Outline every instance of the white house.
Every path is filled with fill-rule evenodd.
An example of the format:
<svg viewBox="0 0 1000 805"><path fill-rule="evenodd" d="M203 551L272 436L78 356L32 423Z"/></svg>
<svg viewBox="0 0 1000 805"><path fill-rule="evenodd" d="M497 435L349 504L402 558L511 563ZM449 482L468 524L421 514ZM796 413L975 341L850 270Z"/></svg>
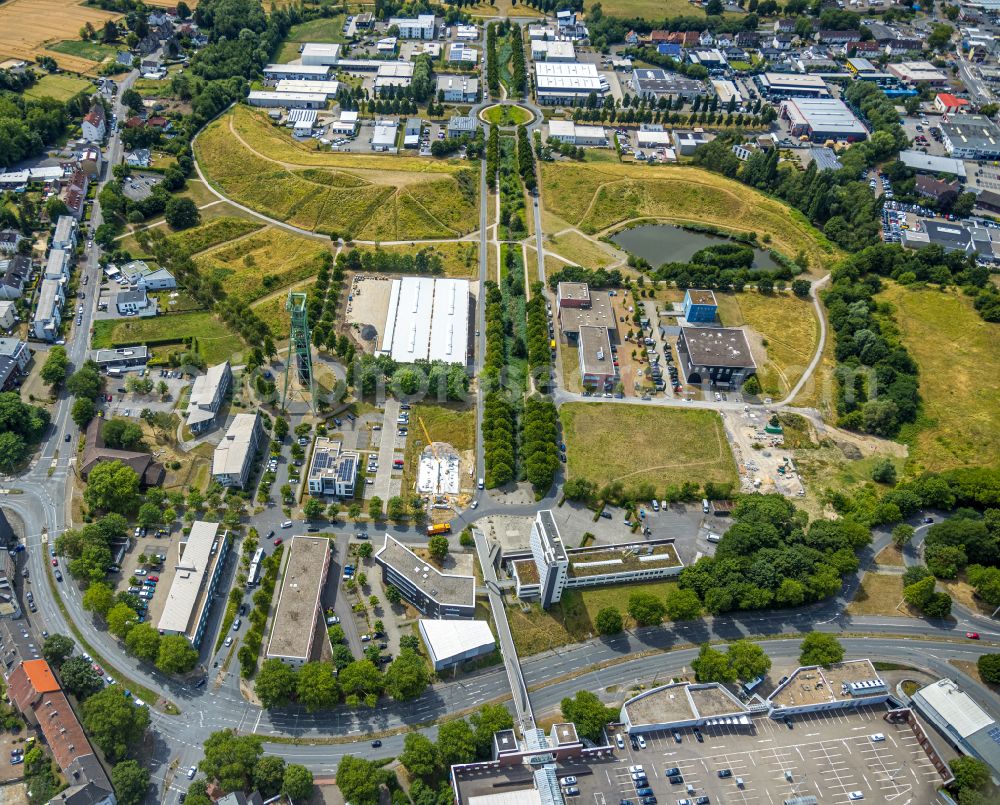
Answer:
<svg viewBox="0 0 1000 805"><path fill-rule="evenodd" d="M63 250L71 252L75 247L77 243L77 221L73 216L67 215L61 215L57 220L55 230L50 243L51 248Z"/></svg>
<svg viewBox="0 0 1000 805"><path fill-rule="evenodd" d="M82 135L84 139L90 142L102 142L106 133L106 117L104 108L102 104L96 103L82 120Z"/></svg>
<svg viewBox="0 0 1000 805"><path fill-rule="evenodd" d="M62 249L54 249L50 250L43 276L44 279L50 279L60 281L66 279L69 273L69 256L67 252Z"/></svg>
<svg viewBox="0 0 1000 805"><path fill-rule="evenodd" d="M51 279L43 279L38 296L38 301L32 323L32 332L35 338L49 341L53 341L57 338L61 321L61 312L65 299L62 281Z"/></svg>
<svg viewBox="0 0 1000 805"><path fill-rule="evenodd" d="M422 14L414 18L406 18L394 17L389 19L389 27L394 26L398 27L400 38L429 40L434 38L436 29L435 18L433 14Z"/></svg>

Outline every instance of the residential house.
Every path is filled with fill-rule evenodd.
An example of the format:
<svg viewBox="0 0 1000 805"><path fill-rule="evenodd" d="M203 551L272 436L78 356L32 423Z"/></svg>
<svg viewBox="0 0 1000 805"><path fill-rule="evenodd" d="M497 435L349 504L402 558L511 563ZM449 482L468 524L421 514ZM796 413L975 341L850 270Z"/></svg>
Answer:
<svg viewBox="0 0 1000 805"><path fill-rule="evenodd" d="M933 199L940 205L947 206L955 200L962 190L962 185L958 180L944 181L928 175L918 175L915 179L915 189L922 196Z"/></svg>
<svg viewBox="0 0 1000 805"><path fill-rule="evenodd" d="M99 143L103 141L107 131L106 122L106 117L104 106L100 103L95 103L90 110L84 117L82 123L82 137L89 142Z"/></svg>
<svg viewBox="0 0 1000 805"><path fill-rule="evenodd" d="M8 331L13 327L17 320L16 306L13 300L2 300L0 303L0 329Z"/></svg>
<svg viewBox="0 0 1000 805"><path fill-rule="evenodd" d="M73 216L79 220L82 216L85 208L87 191L89 184L89 178L83 170L78 168L73 173L69 181L61 193L61 197Z"/></svg>
<svg viewBox="0 0 1000 805"><path fill-rule="evenodd" d="M737 33L734 44L738 47L746 49L750 49L758 47L760 43L760 35L755 31L741 31Z"/></svg>
<svg viewBox="0 0 1000 805"><path fill-rule="evenodd" d="M626 34L625 39L625 43L631 46L635 46L639 44L639 36L633 29Z"/></svg>
<svg viewBox="0 0 1000 805"><path fill-rule="evenodd" d="M118 461L132 468L137 474L143 487L147 488L161 485L165 472L164 467L156 461L150 453L112 449L105 446L101 430L104 419L96 417L88 425L85 435L85 446L79 465L79 471L84 480L89 476L90 471L100 463L110 461Z"/></svg>
<svg viewBox="0 0 1000 805"><path fill-rule="evenodd" d="M136 167L145 168L150 166L151 162L151 155L149 149L142 148L125 154L125 160L126 164L132 167Z"/></svg>
<svg viewBox="0 0 1000 805"><path fill-rule="evenodd" d="M23 239L23 237L17 230L11 229L0 231L0 253L9 254L15 254L18 246Z"/></svg>
<svg viewBox="0 0 1000 805"><path fill-rule="evenodd" d="M230 365L227 361L223 363L209 368L206 373L196 378L192 387L187 408L187 425L193 433L200 434L216 426L216 418L232 382L232 373Z"/></svg>
<svg viewBox="0 0 1000 805"><path fill-rule="evenodd" d="M120 271L123 281L132 286L141 287L148 291L171 290L177 287L176 279L169 270L162 268L152 268L143 260L134 260L120 267Z"/></svg>
<svg viewBox="0 0 1000 805"><path fill-rule="evenodd" d="M698 40L701 47L706 48L711 48L715 43L715 39L712 33L707 29L700 33Z"/></svg>
<svg viewBox="0 0 1000 805"><path fill-rule="evenodd" d="M35 312L32 322L32 332L34 337L41 340L54 341L58 338L62 308L65 301L64 289L62 281L51 279L44 279L41 283Z"/></svg>
<svg viewBox="0 0 1000 805"><path fill-rule="evenodd" d="M0 260L0 299L7 300L17 299L22 296L24 285L32 270L32 262L29 256L17 255L4 260Z"/></svg>
<svg viewBox="0 0 1000 805"><path fill-rule="evenodd" d="M119 315L124 316L130 316L137 315L146 310L150 306L150 301L144 288L139 288L135 290L122 291L116 294L115 299L115 306Z"/></svg>
<svg viewBox="0 0 1000 805"><path fill-rule="evenodd" d="M71 253L75 248L77 244L78 230L77 220L72 216L68 215L62 215L57 219L54 233L50 242L51 249L60 249Z"/></svg>
<svg viewBox="0 0 1000 805"><path fill-rule="evenodd" d="M0 338L0 390L9 391L20 386L21 380L27 373L27 368L31 360L31 353L26 342L17 338ZM10 314L9 308L14 306L12 302L0 302L0 307L9 306L0 316L0 326L2 326L2 319Z"/></svg>
<svg viewBox="0 0 1000 805"><path fill-rule="evenodd" d="M87 175L92 177L99 174L103 163L102 151L98 145L89 145L81 150L79 157L80 167Z"/></svg>
<svg viewBox="0 0 1000 805"><path fill-rule="evenodd" d="M857 31L851 30L820 30L815 35L816 42L829 45L843 45L857 38Z"/></svg>

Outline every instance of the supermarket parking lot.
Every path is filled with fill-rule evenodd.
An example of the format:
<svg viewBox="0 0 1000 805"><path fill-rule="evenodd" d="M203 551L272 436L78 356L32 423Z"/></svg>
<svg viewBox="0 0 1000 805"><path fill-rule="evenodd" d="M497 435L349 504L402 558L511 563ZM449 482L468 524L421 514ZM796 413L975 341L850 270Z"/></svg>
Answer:
<svg viewBox="0 0 1000 805"><path fill-rule="evenodd" d="M675 805L680 800L707 797L710 803L758 803L770 805L792 797L814 795L823 803L848 803L852 792L861 792L865 802L931 802L941 779L909 726L884 721L885 707L870 707L852 711L820 713L793 717L793 728L766 717L755 717L749 726L701 727L704 742L699 743L692 728L678 730L682 741L678 744L670 732L645 734L646 749L632 750L628 738L610 775L614 797L638 805L639 799L629 766L642 765L658 805ZM674 768L681 772L672 783L664 774ZM871 734L883 733L885 741L871 741ZM943 741L935 740L938 750L944 752ZM727 770L729 775L721 778L718 772Z"/></svg>

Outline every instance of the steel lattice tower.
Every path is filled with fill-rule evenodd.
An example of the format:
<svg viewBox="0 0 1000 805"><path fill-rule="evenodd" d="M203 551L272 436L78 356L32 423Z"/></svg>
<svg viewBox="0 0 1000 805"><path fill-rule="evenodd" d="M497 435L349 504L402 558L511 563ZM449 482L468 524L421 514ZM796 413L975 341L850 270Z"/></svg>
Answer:
<svg viewBox="0 0 1000 805"><path fill-rule="evenodd" d="M290 314L289 352L285 367L284 386L282 397L282 409L286 409L291 366L294 362L298 374L297 379L302 388L308 387L310 411L315 412L315 383L311 355L311 339L306 306L307 294L300 292L290 292L285 308Z"/></svg>

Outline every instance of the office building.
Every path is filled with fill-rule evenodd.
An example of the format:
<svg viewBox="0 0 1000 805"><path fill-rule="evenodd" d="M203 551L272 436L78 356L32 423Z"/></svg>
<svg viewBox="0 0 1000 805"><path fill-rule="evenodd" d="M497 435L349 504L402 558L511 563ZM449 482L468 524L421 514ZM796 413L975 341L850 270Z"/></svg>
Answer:
<svg viewBox="0 0 1000 805"><path fill-rule="evenodd" d="M435 16L431 14L422 14L414 18L391 17L388 22L390 29L394 26L398 28L400 38L426 40L434 39L436 30Z"/></svg>
<svg viewBox="0 0 1000 805"><path fill-rule="evenodd" d="M266 651L266 659L277 659L296 667L312 660L317 630L317 619L322 613L321 601L330 566L331 542L325 537L294 536L288 544L289 555L285 563L278 600Z"/></svg>
<svg viewBox="0 0 1000 805"><path fill-rule="evenodd" d="M280 79L275 88L276 92L294 94L323 94L329 99L335 98L339 90L340 84L337 80L312 80Z"/></svg>
<svg viewBox="0 0 1000 805"><path fill-rule="evenodd" d="M206 373L197 377L194 382L190 394L186 411L186 422L192 433L199 434L211 429L217 424L216 418L232 382L232 373L229 361L209 368Z"/></svg>
<svg viewBox="0 0 1000 805"><path fill-rule="evenodd" d="M942 141L949 155L954 159L967 160L1000 160L1000 127L985 115L975 115L960 115L940 123Z"/></svg>
<svg viewBox="0 0 1000 805"><path fill-rule="evenodd" d="M376 93L388 87L408 87L412 81L414 70L414 64L409 62L383 62L377 67L374 85Z"/></svg>
<svg viewBox="0 0 1000 805"><path fill-rule="evenodd" d="M284 79L299 80L327 80L330 72L330 67L321 65L289 64L268 64L263 71L265 79L273 82L277 82ZM250 97L254 97L254 92L250 92Z"/></svg>
<svg viewBox="0 0 1000 805"><path fill-rule="evenodd" d="M606 78L599 75L595 64L574 62L534 62L537 102L546 105L582 105L593 95L600 99L610 89Z"/></svg>
<svg viewBox="0 0 1000 805"><path fill-rule="evenodd" d="M1000 725L967 693L953 680L945 678L918 689L912 696L913 705L946 739L951 745L964 754L977 758L987 764L994 776L1000 776Z"/></svg>
<svg viewBox="0 0 1000 805"><path fill-rule="evenodd" d="M817 75L793 73L777 73L771 72L758 75L754 79L762 95L774 100L789 98L830 98L830 91L823 79Z"/></svg>
<svg viewBox="0 0 1000 805"><path fill-rule="evenodd" d="M733 328L704 328L682 327L677 345L679 358L687 383L697 385L705 383L727 389L738 389L757 369L744 330Z"/></svg>
<svg viewBox="0 0 1000 805"><path fill-rule="evenodd" d="M615 314L608 291L600 290L591 290L586 283L560 283L557 289L557 317L563 334L569 343L576 344L579 340L581 327L589 325L607 328L611 343L618 344L618 335Z"/></svg>
<svg viewBox="0 0 1000 805"><path fill-rule="evenodd" d="M341 441L318 436L314 442L308 477L308 490L311 495L331 495L344 498L354 498L359 462L359 453L351 451L345 451Z"/></svg>
<svg viewBox="0 0 1000 805"><path fill-rule="evenodd" d="M199 647L205 633L213 600L222 575L222 569L230 547L229 534L217 523L194 521L185 541L180 544L180 554L175 567L175 574L158 625L161 634L185 635L195 647Z"/></svg>
<svg viewBox="0 0 1000 805"><path fill-rule="evenodd" d="M715 321L717 314L717 302L713 291L688 289L685 293L683 304L684 317L686 321L697 323L710 323Z"/></svg>
<svg viewBox="0 0 1000 805"><path fill-rule="evenodd" d="M220 443L214 448L212 470L212 479L224 487L245 488L252 472L254 459L261 441L264 435L263 424L258 412L237 414Z"/></svg>
<svg viewBox="0 0 1000 805"><path fill-rule="evenodd" d="M531 41L531 58L536 61L561 62L576 62L576 57L575 47L572 41L561 40L553 41L537 39Z"/></svg>
<svg viewBox="0 0 1000 805"><path fill-rule="evenodd" d="M126 346L113 349L99 349L94 352L93 360L97 363L99 368L103 370L118 369L125 369L146 366L150 355L148 348L144 345Z"/></svg>
<svg viewBox="0 0 1000 805"><path fill-rule="evenodd" d="M897 63L891 63L887 65L887 71L903 82L912 84L942 85L947 83L948 76L928 61L905 61Z"/></svg>
<svg viewBox="0 0 1000 805"><path fill-rule="evenodd" d="M570 120L553 119L548 122L548 139L567 143L576 146L590 146L605 147L609 144L606 132L602 126L577 124Z"/></svg>
<svg viewBox="0 0 1000 805"><path fill-rule="evenodd" d="M478 79L473 77L458 75L438 74L436 83L438 96L443 98L443 102L454 103L475 103L478 98L479 88Z"/></svg>
<svg viewBox="0 0 1000 805"><path fill-rule="evenodd" d="M77 245L78 230L77 221L74 217L67 215L62 215L58 217L54 233L50 242L51 249L61 249L71 253Z"/></svg>
<svg viewBox="0 0 1000 805"><path fill-rule="evenodd" d="M612 350L608 328L604 326L584 325L579 327L578 336L579 370L584 387L595 387L600 390L610 390L619 378L618 368L615 364L615 356Z"/></svg>
<svg viewBox="0 0 1000 805"><path fill-rule="evenodd" d="M401 543L386 533L383 546L374 554L375 561L382 569L382 584L394 586L406 600L426 617L436 619L471 619L475 617L475 580L473 576L443 573L417 556Z"/></svg>

